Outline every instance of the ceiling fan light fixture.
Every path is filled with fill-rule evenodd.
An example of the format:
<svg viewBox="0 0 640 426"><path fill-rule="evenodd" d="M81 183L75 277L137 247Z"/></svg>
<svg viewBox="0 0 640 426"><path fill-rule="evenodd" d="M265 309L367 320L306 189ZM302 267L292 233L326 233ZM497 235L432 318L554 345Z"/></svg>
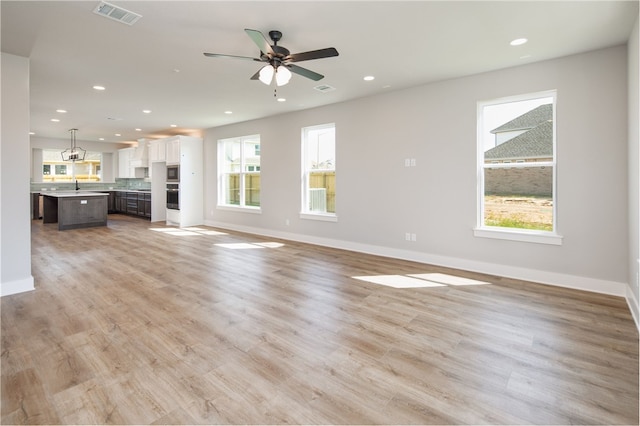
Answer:
<svg viewBox="0 0 640 426"><path fill-rule="evenodd" d="M291 78L292 77L292 73L284 66L280 66L275 70L276 78L276 82L277 86L283 86L287 84Z"/></svg>
<svg viewBox="0 0 640 426"><path fill-rule="evenodd" d="M269 64L265 66L260 70L259 75L259 80L265 84L270 85L273 78L273 76L275 72L275 70L273 66Z"/></svg>

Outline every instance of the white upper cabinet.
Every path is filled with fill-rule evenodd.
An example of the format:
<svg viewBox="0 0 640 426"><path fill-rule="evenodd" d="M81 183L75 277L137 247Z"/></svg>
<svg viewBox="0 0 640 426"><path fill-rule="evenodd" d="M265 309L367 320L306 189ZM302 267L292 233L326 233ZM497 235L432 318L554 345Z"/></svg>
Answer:
<svg viewBox="0 0 640 426"><path fill-rule="evenodd" d="M135 169L131 167L131 160L134 154L135 148L126 148L118 150L118 177L123 178L130 178L135 177Z"/></svg>
<svg viewBox="0 0 640 426"><path fill-rule="evenodd" d="M158 162L166 162L166 145L165 140L160 140L154 140L150 142L149 149L149 163Z"/></svg>
<svg viewBox="0 0 640 426"><path fill-rule="evenodd" d="M174 137L166 140L166 164L180 164L180 137Z"/></svg>

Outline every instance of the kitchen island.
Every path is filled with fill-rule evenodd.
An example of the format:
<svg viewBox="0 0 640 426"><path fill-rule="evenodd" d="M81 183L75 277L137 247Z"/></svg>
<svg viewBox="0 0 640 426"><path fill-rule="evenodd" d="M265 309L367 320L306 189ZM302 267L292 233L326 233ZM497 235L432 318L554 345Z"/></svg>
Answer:
<svg viewBox="0 0 640 426"><path fill-rule="evenodd" d="M75 192L42 193L43 199L43 223L58 223L58 229L63 230L101 226L107 226L108 200L109 193L87 192L73 191Z"/></svg>

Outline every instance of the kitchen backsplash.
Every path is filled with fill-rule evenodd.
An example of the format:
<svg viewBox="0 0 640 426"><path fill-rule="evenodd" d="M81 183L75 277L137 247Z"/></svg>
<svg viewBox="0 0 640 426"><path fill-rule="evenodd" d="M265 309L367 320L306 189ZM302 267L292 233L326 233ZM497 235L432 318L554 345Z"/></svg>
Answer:
<svg viewBox="0 0 640 426"><path fill-rule="evenodd" d="M148 179L140 178L116 178L114 182L109 183L95 182L77 182L81 190L151 190L151 183ZM32 192L57 190L62 191L72 191L76 189L75 182L49 182L45 183L41 182L31 182L30 187Z"/></svg>

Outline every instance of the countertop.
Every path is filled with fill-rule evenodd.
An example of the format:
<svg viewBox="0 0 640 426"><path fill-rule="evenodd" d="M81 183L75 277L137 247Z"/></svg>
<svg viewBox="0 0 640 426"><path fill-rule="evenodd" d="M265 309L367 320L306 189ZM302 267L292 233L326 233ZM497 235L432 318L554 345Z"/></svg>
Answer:
<svg viewBox="0 0 640 426"><path fill-rule="evenodd" d="M84 194L91 193L101 193L105 194L111 192L116 192L139 193L151 193L151 190L144 190L122 189L97 189L93 190L89 189L90 190L81 190L77 191L71 190L49 190L31 191L32 194L50 195L61 194L65 194L80 193Z"/></svg>
<svg viewBox="0 0 640 426"><path fill-rule="evenodd" d="M75 197L84 198L89 197L108 196L108 193L102 192L77 191L50 191L48 192L41 193L41 195L46 196L58 198L70 198Z"/></svg>

